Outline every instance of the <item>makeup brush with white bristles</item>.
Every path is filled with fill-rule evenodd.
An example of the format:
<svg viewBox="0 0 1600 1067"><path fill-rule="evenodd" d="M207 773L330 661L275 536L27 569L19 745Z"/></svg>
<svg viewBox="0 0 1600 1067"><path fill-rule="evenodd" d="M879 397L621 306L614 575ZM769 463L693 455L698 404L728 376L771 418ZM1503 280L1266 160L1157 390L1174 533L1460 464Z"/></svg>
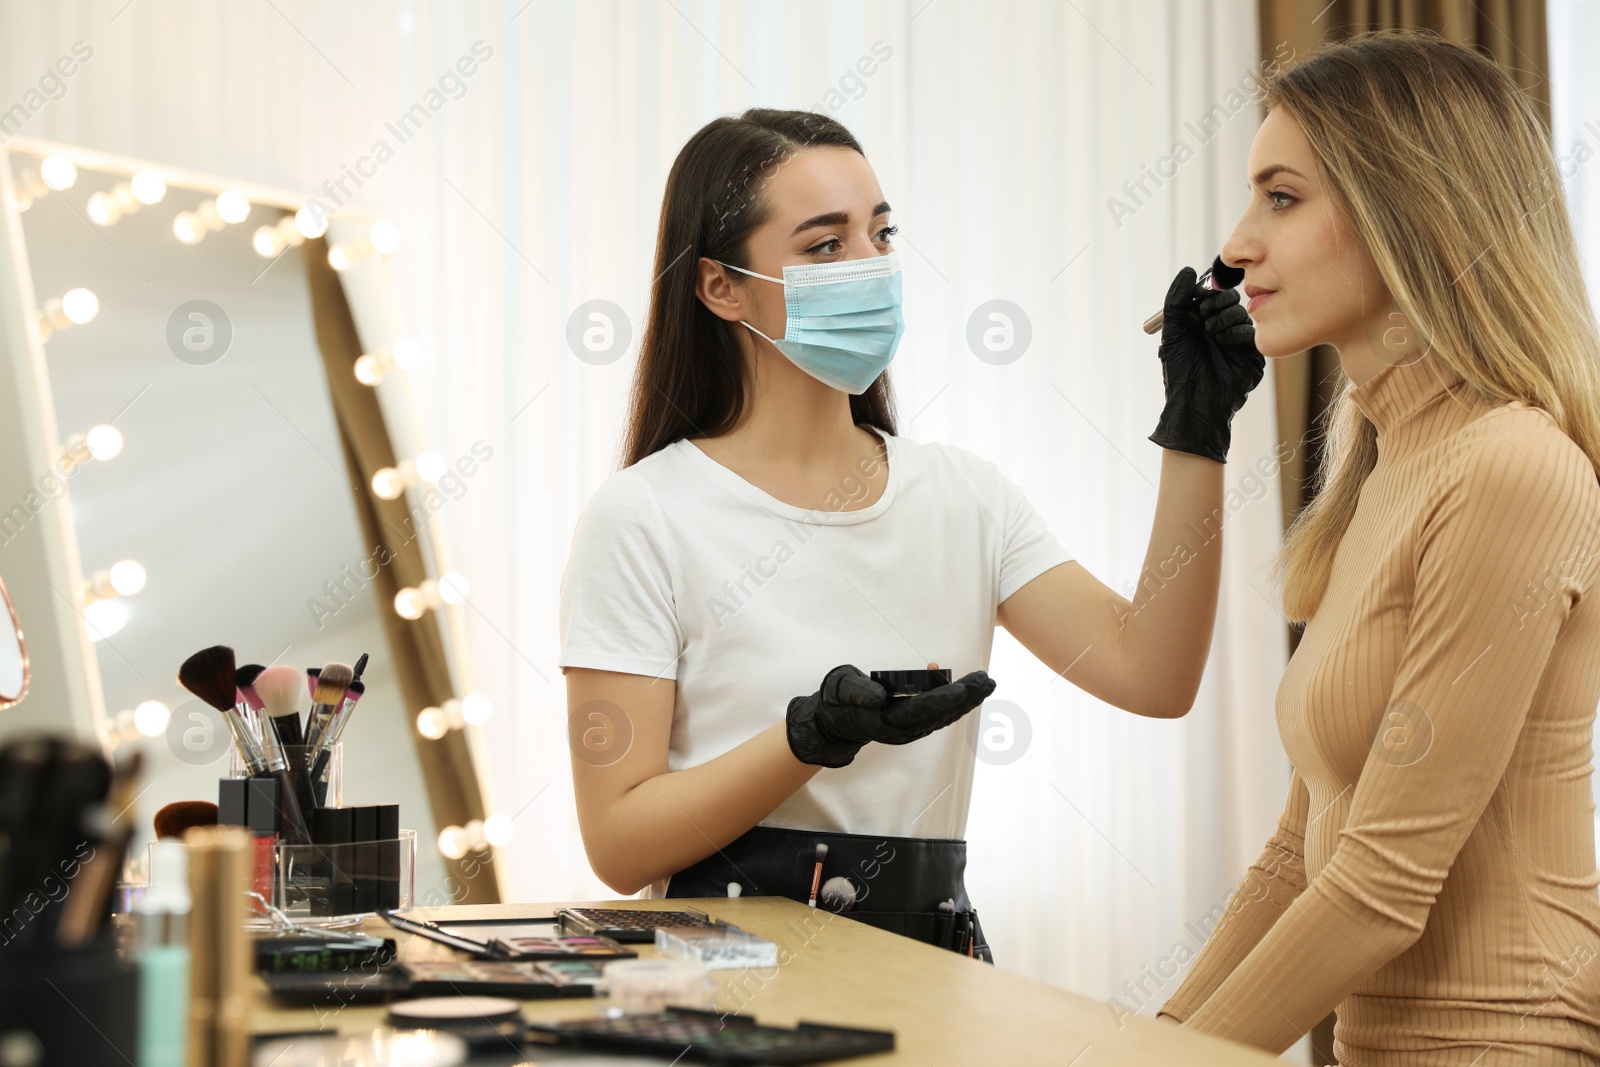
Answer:
<svg viewBox="0 0 1600 1067"><path fill-rule="evenodd" d="M267 725L263 732L271 732L277 749L281 752L284 746L302 744L303 736L298 701L301 674L297 668L285 665L277 665L266 669L257 677L254 688L264 707Z"/></svg>
<svg viewBox="0 0 1600 1067"><path fill-rule="evenodd" d="M263 702L272 732L278 743L273 755L285 762L288 777L303 812L315 809L316 803L304 758L293 758L284 746L302 744L298 704L301 673L296 667L279 665L266 669L256 680L255 690Z"/></svg>

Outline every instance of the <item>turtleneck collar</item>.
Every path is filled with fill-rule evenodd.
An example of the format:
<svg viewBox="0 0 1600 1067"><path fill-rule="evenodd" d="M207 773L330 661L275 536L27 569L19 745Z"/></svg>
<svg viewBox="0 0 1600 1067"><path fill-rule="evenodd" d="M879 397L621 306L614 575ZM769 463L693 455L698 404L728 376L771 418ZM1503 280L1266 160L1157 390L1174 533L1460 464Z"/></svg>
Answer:
<svg viewBox="0 0 1600 1067"><path fill-rule="evenodd" d="M1380 440L1417 411L1463 380L1460 374L1442 360L1426 357L1410 363L1385 365L1350 393L1351 399L1375 426Z"/></svg>

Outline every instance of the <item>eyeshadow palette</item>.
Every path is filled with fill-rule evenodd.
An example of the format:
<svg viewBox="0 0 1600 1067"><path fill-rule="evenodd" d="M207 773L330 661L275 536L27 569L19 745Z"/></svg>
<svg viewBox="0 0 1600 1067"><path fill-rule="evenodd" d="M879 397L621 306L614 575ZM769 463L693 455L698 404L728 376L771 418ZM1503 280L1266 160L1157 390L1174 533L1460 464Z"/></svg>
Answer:
<svg viewBox="0 0 1600 1067"><path fill-rule="evenodd" d="M764 1026L745 1016L673 1008L661 1013L591 1018L530 1025L528 1033L529 1042L674 1057L697 1062L724 1065L807 1064L894 1050L894 1032L801 1023L792 1029Z"/></svg>
<svg viewBox="0 0 1600 1067"><path fill-rule="evenodd" d="M598 963L590 960L558 960L533 963L534 968L560 986L586 986L592 988L602 981L604 974L602 966Z"/></svg>
<svg viewBox="0 0 1600 1067"><path fill-rule="evenodd" d="M582 935L562 935L547 937L526 937L496 938L494 943L498 945L514 960L559 960L580 957L595 959L613 959L636 958L636 952L607 937Z"/></svg>
<svg viewBox="0 0 1600 1067"><path fill-rule="evenodd" d="M678 928L726 928L727 924L712 920L707 914L695 910L667 911L632 910L595 908L558 909L557 916L563 929L570 933L606 937L619 942L654 944L656 930L663 927Z"/></svg>
<svg viewBox="0 0 1600 1067"><path fill-rule="evenodd" d="M474 931L474 924L457 922L445 925L388 912L383 915L396 928L425 937L467 952L482 959L509 961L584 959L620 959L637 957L636 952L603 935L566 933L552 921L515 924L485 923Z"/></svg>
<svg viewBox="0 0 1600 1067"><path fill-rule="evenodd" d="M456 994L509 997L524 999L594 996L594 985L564 980L543 969L550 965L530 962L475 960L454 961L405 961L394 965L408 980L405 991L408 996L446 996Z"/></svg>

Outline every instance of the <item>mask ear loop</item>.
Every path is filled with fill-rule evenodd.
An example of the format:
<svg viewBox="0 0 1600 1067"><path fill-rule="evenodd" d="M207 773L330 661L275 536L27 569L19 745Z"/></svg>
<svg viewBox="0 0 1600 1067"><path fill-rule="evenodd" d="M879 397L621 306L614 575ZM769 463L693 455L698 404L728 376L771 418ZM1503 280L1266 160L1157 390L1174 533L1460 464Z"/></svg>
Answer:
<svg viewBox="0 0 1600 1067"><path fill-rule="evenodd" d="M774 278L738 267L721 261L714 261L726 268L744 273L753 277L774 282L781 285L785 284L782 278ZM741 324L764 339L777 348L774 340L745 320L739 320Z"/></svg>

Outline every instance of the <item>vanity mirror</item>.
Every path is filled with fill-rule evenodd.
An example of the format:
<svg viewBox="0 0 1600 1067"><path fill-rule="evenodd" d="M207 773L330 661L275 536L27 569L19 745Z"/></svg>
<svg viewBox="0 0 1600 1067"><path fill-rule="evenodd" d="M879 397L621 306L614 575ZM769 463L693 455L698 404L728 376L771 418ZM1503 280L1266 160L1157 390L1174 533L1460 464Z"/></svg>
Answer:
<svg viewBox="0 0 1600 1067"><path fill-rule="evenodd" d="M8 593L3 577L0 575L0 602L3 602L4 611L0 613L0 711L17 705L27 694L29 678L27 651L21 624Z"/></svg>
<svg viewBox="0 0 1600 1067"><path fill-rule="evenodd" d="M331 220L304 196L20 136L7 141L0 166L8 260L16 285L0 302L19 401L39 416L11 430L40 469L0 475L1 504L33 499L65 510L58 537L47 524L26 522L0 544L0 571L55 613L34 658L59 658L69 675L60 729L89 725L105 747L143 745L151 786L138 800L138 825L170 800L212 798L228 764L229 735L216 712L178 687L175 672L189 654L216 643L233 646L241 662L309 668L368 655L366 689L343 737L345 803L399 802L404 826L418 831L417 904L492 902L500 898L472 726L488 709L474 693L459 609L466 579L449 570L435 512L441 478L459 473L458 459L427 452L412 407L406 368L423 354L407 336L388 261L400 236L394 225L344 211ZM31 537L51 568L13 568ZM0 641L0 707L7 705L11 658Z"/></svg>

